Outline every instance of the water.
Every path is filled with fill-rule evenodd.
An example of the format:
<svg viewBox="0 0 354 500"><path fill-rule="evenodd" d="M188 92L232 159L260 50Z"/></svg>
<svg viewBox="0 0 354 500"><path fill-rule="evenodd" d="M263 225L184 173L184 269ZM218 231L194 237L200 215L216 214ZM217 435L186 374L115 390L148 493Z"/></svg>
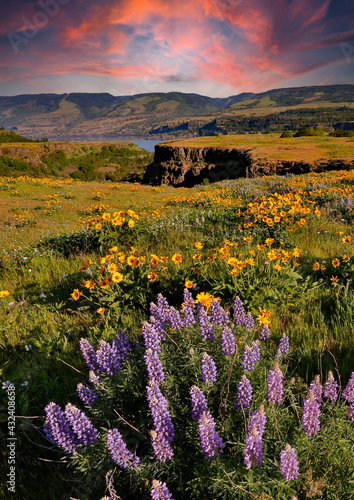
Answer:
<svg viewBox="0 0 354 500"><path fill-rule="evenodd" d="M132 139L132 141L140 147L148 151L149 152L154 152L154 149L155 145L160 143L164 141L159 140L155 140L137 139Z"/></svg>

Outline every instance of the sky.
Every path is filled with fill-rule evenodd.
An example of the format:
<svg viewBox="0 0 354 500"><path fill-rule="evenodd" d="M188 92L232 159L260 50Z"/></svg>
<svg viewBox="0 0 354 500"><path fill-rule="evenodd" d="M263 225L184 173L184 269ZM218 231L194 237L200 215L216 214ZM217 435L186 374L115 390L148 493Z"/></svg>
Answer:
<svg viewBox="0 0 354 500"><path fill-rule="evenodd" d="M350 0L36 0L0 0L0 95L83 92L107 92L117 95L175 91L196 93L213 97L225 97L243 92L263 92L273 88L354 83L354 2Z"/></svg>

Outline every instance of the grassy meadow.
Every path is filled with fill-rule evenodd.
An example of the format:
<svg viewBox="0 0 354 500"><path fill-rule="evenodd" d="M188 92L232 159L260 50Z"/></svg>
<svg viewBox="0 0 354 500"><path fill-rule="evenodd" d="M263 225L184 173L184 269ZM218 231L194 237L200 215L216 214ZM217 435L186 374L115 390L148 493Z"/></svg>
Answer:
<svg viewBox="0 0 354 500"><path fill-rule="evenodd" d="M138 183L86 182L70 179L0 178L0 214L1 236L0 267L0 373L4 388L0 390L1 439L6 443L7 429L6 381L12 382L16 389L16 495L11 496L5 483L0 486L0 498L37 499L96 499L110 493L112 498L150 498L147 483L154 476L170 484L175 498L288 498L354 498L354 430L352 421L346 417L346 427L331 428L331 436L314 459L310 453L318 444L318 440L301 438L300 477L290 487L276 475L274 462L268 459L272 472L254 466L247 475L240 460L242 475L234 476L235 463L222 462L225 474L215 482L215 491L208 497L201 482L214 474L213 464L208 472L200 466L199 477L185 479L186 497L178 493L185 471L162 463L154 465L135 483L130 471L124 476L112 462L108 468L114 469L116 497L107 486L106 470L99 460L95 476L95 455L73 461L79 472L68 466L71 459L46 439L43 432L44 408L51 400L63 407L69 401L84 408L76 393L77 384L88 379L88 370L80 351L79 340L85 338L96 347L101 339L110 342L120 327L133 343L142 344L141 324L150 318L150 305L160 292L171 305L180 311L185 287L207 307L210 296L218 297L231 318L234 313L234 299L238 295L255 320L254 330L234 329L240 360L244 344L259 338L261 324L270 326L270 338L264 352L273 360L283 333L289 337L290 350L281 367L302 401L314 376L319 375L323 385L331 370L343 390L354 370L354 235L353 224L354 174L352 170L294 176L231 180L195 188L149 187ZM269 426L281 429L295 425L301 435L301 424L282 421L283 409L277 406L274 423L272 406L267 409ZM170 328L168 344L193 349L187 337ZM229 448L233 447L225 426L222 436ZM1 456L1 468L7 473L7 452ZM133 367L130 376L145 380L143 370L135 373ZM322 475L321 468L326 462L333 464ZM129 389L122 383L122 390L129 400ZM336 421L336 410L331 409L331 423ZM102 415L94 412L94 422L99 423ZM178 422L178 410L171 416ZM330 455L337 446L339 455Z"/></svg>

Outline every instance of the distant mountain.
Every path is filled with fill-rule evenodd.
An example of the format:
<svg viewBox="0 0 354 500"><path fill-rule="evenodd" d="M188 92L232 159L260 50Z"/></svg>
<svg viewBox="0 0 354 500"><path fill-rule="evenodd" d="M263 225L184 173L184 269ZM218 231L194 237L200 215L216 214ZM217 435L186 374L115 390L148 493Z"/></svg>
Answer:
<svg viewBox="0 0 354 500"><path fill-rule="evenodd" d="M323 124L328 127L354 121L354 85L333 85L277 89L257 94L251 93L244 93L226 98L212 98L196 94L189 94L177 92L161 93L150 93L127 96L114 96L108 93L85 93L22 95L10 97L0 97L0 125L34 139L47 136L50 140L83 140L125 138L149 138L166 139L176 137L189 137L197 135L213 135L217 133L277 130L284 128L295 128L299 125L315 124Z"/></svg>

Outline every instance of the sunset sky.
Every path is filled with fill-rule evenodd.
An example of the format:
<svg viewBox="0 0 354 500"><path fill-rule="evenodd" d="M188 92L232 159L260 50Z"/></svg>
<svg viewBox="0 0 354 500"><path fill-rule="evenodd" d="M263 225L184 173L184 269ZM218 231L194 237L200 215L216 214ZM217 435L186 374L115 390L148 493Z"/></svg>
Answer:
<svg viewBox="0 0 354 500"><path fill-rule="evenodd" d="M116 95L172 91L193 92L214 97L223 97L249 91L262 92L273 88L344 83L354 83L354 2L347 0L41 0L0 0L1 11L0 28L0 95L14 95L26 93L106 92Z"/></svg>

